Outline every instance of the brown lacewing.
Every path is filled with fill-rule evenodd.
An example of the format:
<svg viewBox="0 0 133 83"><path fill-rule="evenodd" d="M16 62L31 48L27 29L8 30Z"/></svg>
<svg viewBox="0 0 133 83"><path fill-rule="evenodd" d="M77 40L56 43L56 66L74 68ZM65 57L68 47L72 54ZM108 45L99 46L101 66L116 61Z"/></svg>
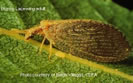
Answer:
<svg viewBox="0 0 133 83"><path fill-rule="evenodd" d="M128 56L131 50L128 42L120 31L119 31L113 26L109 24L106 24L102 22L91 20L43 20L45 21L41 21L40 25L36 27L25 30L22 32L26 33L25 35L25 39L27 39L31 36L35 34L38 34L43 36L44 38L42 42L42 44L44 43L45 39L48 39L50 42L50 47L52 50L52 45L56 48L62 51L82 58L96 61L101 62L115 62L123 60Z"/></svg>

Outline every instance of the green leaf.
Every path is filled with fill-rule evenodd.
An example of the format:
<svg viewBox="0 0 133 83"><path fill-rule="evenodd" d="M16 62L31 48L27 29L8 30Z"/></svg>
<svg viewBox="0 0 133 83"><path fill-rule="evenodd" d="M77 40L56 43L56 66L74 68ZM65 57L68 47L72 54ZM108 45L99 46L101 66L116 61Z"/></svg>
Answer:
<svg viewBox="0 0 133 83"><path fill-rule="evenodd" d="M76 57L70 56L66 56L66 58L61 58L53 55L49 62L48 58L49 52L48 53L48 47L46 47L47 49L44 49L41 55L38 55L39 43L35 42L40 39L36 38L35 37L36 41L32 40L28 42L24 41L22 37L14 33L10 33L12 32L4 29L9 29L13 28L22 29L30 28L36 25L38 25L41 20L58 19L91 19L98 20L109 23L114 25L124 34L131 45L133 44L133 40L132 36L133 32L133 11L131 11L116 4L110 0L100 0L102 1L96 0L53 0L1 0L0 3L0 7L3 8L25 8L29 7L33 8L44 7L46 8L45 11L4 11L0 10L0 66L0 82L2 83L6 83L10 82L13 83L18 82L22 83L33 82L33 83L40 82L38 83L50 82L55 83L53 82L66 83L73 83L75 82L80 83L84 82L105 83L129 83L133 82L133 68L133 55L132 51L127 60L125 60L117 63L101 63L83 60L81 59L76 59ZM48 75L53 75L56 74L56 76L50 76Z"/></svg>

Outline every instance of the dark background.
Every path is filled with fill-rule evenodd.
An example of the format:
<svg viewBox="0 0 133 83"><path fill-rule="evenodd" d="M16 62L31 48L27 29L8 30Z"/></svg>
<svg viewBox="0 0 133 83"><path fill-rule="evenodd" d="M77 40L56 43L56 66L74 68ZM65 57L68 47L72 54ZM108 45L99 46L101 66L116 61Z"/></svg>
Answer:
<svg viewBox="0 0 133 83"><path fill-rule="evenodd" d="M112 1L120 5L129 9L129 10L133 10L133 3L132 5L133 1L131 0L114 0Z"/></svg>

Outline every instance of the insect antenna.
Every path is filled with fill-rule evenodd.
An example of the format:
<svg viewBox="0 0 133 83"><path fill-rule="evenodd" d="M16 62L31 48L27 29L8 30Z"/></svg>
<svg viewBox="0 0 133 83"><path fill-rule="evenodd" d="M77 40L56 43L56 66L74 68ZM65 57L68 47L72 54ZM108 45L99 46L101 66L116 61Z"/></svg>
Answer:
<svg viewBox="0 0 133 83"><path fill-rule="evenodd" d="M23 34L27 33L27 31L25 30L13 29L11 29L11 31L16 33Z"/></svg>

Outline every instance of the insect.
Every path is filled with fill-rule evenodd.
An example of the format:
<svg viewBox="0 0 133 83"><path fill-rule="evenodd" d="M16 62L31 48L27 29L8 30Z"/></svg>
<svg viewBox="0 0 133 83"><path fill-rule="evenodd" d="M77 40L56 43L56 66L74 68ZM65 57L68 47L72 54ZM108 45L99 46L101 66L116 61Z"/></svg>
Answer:
<svg viewBox="0 0 133 83"><path fill-rule="evenodd" d="M122 33L116 29L115 28L115 27L109 24L106 24L102 22L91 20L43 20L45 21L41 21L39 26L25 30L21 31L22 30L15 30L21 33L25 33L25 39L29 39L31 36L36 34L40 35L44 37L40 47L40 52L44 42L46 39L50 41L50 50L52 50L52 45L56 48L64 52L69 53L75 56L81 57L82 58L96 61L101 62L115 62L123 60L129 55L131 49L130 48L128 41L126 41L126 40ZM51 55L50 53L49 57L49 59ZM51 54L51 51L50 52Z"/></svg>

